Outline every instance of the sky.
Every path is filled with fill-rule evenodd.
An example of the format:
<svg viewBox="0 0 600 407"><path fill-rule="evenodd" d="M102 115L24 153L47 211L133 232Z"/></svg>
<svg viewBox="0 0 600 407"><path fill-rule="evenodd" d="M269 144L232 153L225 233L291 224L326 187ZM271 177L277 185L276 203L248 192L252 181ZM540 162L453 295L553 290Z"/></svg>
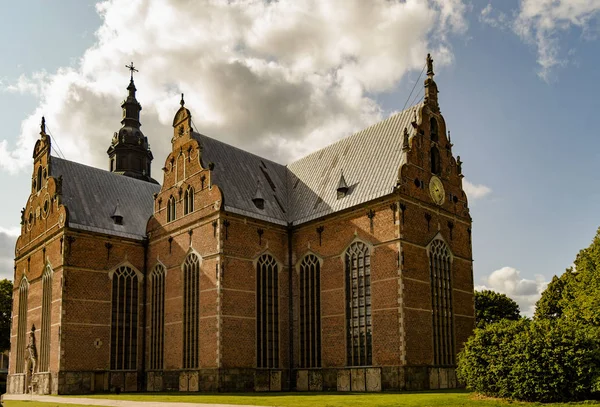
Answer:
<svg viewBox="0 0 600 407"><path fill-rule="evenodd" d="M514 298L528 316L548 281L571 266L578 251L589 245L599 225L600 183L595 164L600 161L600 145L597 118L600 64L600 0L296 0L266 1L116 0L99 2L79 0L41 1L3 2L0 24L0 178L5 195L0 204L0 278L13 278L14 243L19 232L20 211L30 194L33 149L43 114L55 148L68 159L107 169L107 150L113 133L120 128L120 102L125 96L129 73L124 66L133 60L139 71L135 79L142 110L143 131L149 139L154 154L153 173L159 174L170 147L170 122L179 105L180 93L185 93L186 106L192 111L194 124L200 132L284 164L376 122L420 99L423 93L421 72L428 52L434 58L440 105L454 144L453 152L461 156L473 222L474 275L476 287L493 289Z"/></svg>

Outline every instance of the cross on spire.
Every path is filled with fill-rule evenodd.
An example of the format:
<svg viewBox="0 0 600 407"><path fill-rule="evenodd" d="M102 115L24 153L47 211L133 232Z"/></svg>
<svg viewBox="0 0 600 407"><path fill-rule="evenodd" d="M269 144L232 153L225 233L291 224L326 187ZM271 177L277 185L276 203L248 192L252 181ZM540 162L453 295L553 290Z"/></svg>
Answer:
<svg viewBox="0 0 600 407"><path fill-rule="evenodd" d="M131 77L131 80L133 80L133 72L139 72L134 66L133 62L132 61L130 65L126 65L124 66L130 70Z"/></svg>

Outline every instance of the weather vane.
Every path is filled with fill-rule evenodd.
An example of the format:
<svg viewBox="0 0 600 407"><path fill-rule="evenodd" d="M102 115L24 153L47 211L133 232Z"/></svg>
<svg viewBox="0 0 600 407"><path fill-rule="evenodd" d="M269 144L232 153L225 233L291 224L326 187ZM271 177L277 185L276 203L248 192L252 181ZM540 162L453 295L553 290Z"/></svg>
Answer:
<svg viewBox="0 0 600 407"><path fill-rule="evenodd" d="M131 74L131 80L133 80L133 72L139 72L134 66L134 65L132 61L130 65L125 65L125 67L129 69Z"/></svg>

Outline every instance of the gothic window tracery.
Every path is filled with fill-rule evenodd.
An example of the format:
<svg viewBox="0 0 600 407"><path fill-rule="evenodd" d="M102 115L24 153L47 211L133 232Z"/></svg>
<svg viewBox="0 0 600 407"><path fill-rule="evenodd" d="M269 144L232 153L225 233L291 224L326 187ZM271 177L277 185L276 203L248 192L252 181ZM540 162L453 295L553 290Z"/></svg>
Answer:
<svg viewBox="0 0 600 407"><path fill-rule="evenodd" d="M50 350L51 340L51 318L52 296L52 289L53 271L49 265L46 267L42 277L42 304L41 333L40 350L38 370L41 372L45 372L49 371Z"/></svg>
<svg viewBox="0 0 600 407"><path fill-rule="evenodd" d="M164 347L164 327L165 277L166 271L164 265L158 264L154 268L150 276L151 280L151 302L151 333L150 356L150 369L163 369Z"/></svg>
<svg viewBox="0 0 600 407"><path fill-rule="evenodd" d="M371 309L371 286L370 251L368 246L362 242L353 242L345 253L346 273L346 326L347 332L346 345L348 366L367 366L372 364L372 332Z"/></svg>
<svg viewBox="0 0 600 407"><path fill-rule="evenodd" d="M167 222L175 221L176 217L176 213L175 198L171 195L169 198L167 205Z"/></svg>
<svg viewBox="0 0 600 407"><path fill-rule="evenodd" d="M434 354L434 365L441 366L449 366L455 364L453 315L451 269L452 261L449 249L445 243L440 239L436 239L431 244L429 248L430 275L431 281L432 314Z"/></svg>
<svg viewBox="0 0 600 407"><path fill-rule="evenodd" d="M114 271L112 278L112 311L111 334L111 361L110 366L111 370L137 370L137 347L138 325L138 277L135 271L131 268L127 266L121 266Z"/></svg>
<svg viewBox="0 0 600 407"><path fill-rule="evenodd" d="M256 267L257 269L257 289L256 293L257 303L256 307L257 317L257 368L279 368L279 320L278 307L279 303L278 298L278 266L275 260L271 255L263 254L258 260Z"/></svg>
<svg viewBox="0 0 600 407"><path fill-rule="evenodd" d="M29 284L26 278L23 277L19 286L18 328L17 329L17 352L16 373L24 373L27 325L28 295L28 290Z"/></svg>
<svg viewBox="0 0 600 407"><path fill-rule="evenodd" d="M299 331L300 339L300 367L309 368L321 367L321 315L320 302L321 298L320 293L320 263L318 258L312 254L305 256L300 265L300 327Z"/></svg>
<svg viewBox="0 0 600 407"><path fill-rule="evenodd" d="M186 258L183 267L183 337L183 368L197 368L199 365L199 345L198 341L199 333L199 326L200 282L200 259L196 254L190 253Z"/></svg>
<svg viewBox="0 0 600 407"><path fill-rule="evenodd" d="M184 194L184 215L186 215L194 211L194 191L193 187L189 186L186 190Z"/></svg>

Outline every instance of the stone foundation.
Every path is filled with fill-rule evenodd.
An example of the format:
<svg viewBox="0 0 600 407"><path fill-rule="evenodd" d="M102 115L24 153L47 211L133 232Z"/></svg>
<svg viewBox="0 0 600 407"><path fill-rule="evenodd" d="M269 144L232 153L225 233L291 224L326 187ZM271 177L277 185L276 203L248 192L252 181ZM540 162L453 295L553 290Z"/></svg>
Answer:
<svg viewBox="0 0 600 407"><path fill-rule="evenodd" d="M38 373L34 374L30 384L31 388L31 393L38 395L57 394L58 382L56 379L56 374L47 372L45 373ZM28 392L26 388L26 374L15 374L7 376L7 387L6 392L10 394L24 394Z"/></svg>

